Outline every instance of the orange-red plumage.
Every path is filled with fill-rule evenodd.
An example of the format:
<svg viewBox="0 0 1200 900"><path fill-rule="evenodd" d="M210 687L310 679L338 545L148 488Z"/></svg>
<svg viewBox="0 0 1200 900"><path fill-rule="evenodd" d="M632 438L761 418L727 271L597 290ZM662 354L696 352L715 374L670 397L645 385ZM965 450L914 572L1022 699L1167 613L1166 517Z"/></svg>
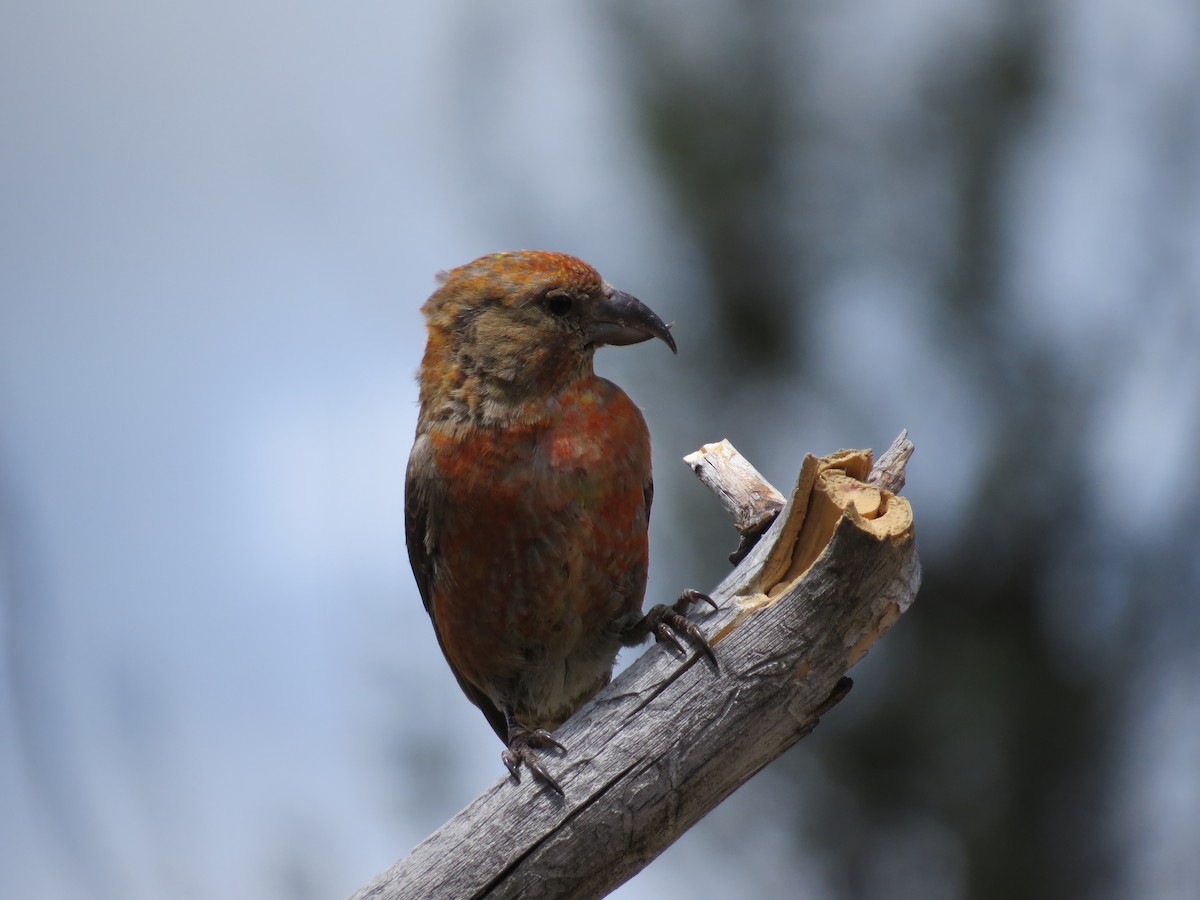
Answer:
<svg viewBox="0 0 1200 900"><path fill-rule="evenodd" d="M463 689L509 746L504 759L514 774L522 760L558 789L530 750L555 743L547 734L607 683L618 648L663 631L664 620L696 637L674 608L658 608L652 621L641 614L648 564L647 528L652 492L649 436L641 413L619 387L593 373L592 358L597 345L635 343L657 336L675 348L667 326L639 301L608 286L586 262L558 253L523 251L486 256L450 272L423 308L429 336L420 374L421 411L406 483L406 523L410 560L442 649Z"/></svg>

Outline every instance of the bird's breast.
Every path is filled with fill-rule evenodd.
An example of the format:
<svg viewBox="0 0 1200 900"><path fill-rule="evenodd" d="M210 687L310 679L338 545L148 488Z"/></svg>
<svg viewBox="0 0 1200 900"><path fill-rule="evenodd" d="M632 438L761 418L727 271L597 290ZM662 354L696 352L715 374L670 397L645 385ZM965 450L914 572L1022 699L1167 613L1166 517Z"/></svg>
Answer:
<svg viewBox="0 0 1200 900"><path fill-rule="evenodd" d="M641 414L625 394L610 384L595 378L596 384L559 397L543 419L429 437L443 487L432 610L450 657L461 672L486 690L489 680L519 677L536 658L542 671L554 671L553 658L560 658L569 671L569 660L594 653L583 648L598 640L610 642L615 655L614 623L640 611L647 570L647 510L645 489L650 475L649 439Z"/></svg>

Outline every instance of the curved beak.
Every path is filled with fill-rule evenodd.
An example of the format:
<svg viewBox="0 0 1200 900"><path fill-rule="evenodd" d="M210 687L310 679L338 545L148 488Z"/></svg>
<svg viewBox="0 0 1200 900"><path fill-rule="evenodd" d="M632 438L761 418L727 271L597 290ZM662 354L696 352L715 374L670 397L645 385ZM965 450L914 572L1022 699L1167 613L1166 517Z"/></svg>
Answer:
<svg viewBox="0 0 1200 900"><path fill-rule="evenodd" d="M677 348L668 326L650 309L634 296L611 288L606 297L594 305L586 332L589 342L595 345L631 345L657 337L661 339L669 346L673 353L677 353Z"/></svg>

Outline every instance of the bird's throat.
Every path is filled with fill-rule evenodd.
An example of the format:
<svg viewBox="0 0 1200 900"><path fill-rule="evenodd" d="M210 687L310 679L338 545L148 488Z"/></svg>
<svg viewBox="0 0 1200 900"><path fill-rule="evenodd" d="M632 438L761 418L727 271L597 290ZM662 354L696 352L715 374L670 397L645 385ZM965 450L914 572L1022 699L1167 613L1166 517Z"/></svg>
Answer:
<svg viewBox="0 0 1200 900"><path fill-rule="evenodd" d="M581 386L595 380L592 353L576 354L569 358L557 355L531 353L525 357L483 358L469 352L457 353L453 364L445 367L423 365L421 376L422 421L429 425L436 421L443 425L485 425L532 424L554 415L564 396L578 391Z"/></svg>

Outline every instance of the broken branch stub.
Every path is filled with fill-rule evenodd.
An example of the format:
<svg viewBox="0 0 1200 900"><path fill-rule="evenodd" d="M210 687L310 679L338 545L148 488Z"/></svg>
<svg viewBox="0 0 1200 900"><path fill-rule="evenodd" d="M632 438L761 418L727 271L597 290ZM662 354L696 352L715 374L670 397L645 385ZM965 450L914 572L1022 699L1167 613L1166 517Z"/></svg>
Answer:
<svg viewBox="0 0 1200 900"><path fill-rule="evenodd" d="M721 586L737 583L730 589L739 602L739 622L746 612L763 607L796 587L822 553L827 549L839 525L896 545L901 552L895 576L900 584L911 587L907 600L894 615L902 614L915 597L920 575L911 505L887 486L904 484L904 469L914 449L905 429L873 467L870 450L842 450L822 458L806 455L792 495L763 538ZM757 492L766 481L747 481L743 468L727 466L725 459L743 459L727 440L707 445L684 459L694 472L718 473L723 483L736 485L718 494L737 520L741 508L724 501L725 494L744 495L748 489L736 486L752 482ZM756 480L762 477L747 463ZM767 484L774 496L782 496Z"/></svg>
<svg viewBox="0 0 1200 900"><path fill-rule="evenodd" d="M785 505L786 500L733 446L726 438L716 443L707 444L685 457L684 461L700 479L718 498L734 519L734 525L740 536L740 546L729 555L730 563L736 564L742 560Z"/></svg>

